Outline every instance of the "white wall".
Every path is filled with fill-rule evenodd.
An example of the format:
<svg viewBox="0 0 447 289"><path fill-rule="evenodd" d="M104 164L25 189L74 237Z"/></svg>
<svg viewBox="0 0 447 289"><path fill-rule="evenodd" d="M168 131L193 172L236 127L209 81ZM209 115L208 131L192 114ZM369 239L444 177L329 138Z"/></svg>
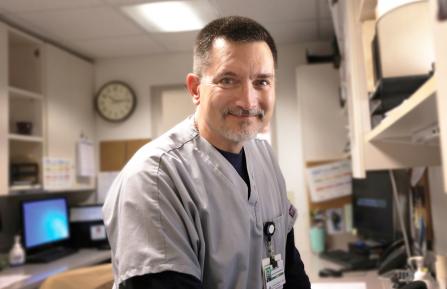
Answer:
<svg viewBox="0 0 447 289"><path fill-rule="evenodd" d="M158 136L162 134L193 113L196 109L196 105L192 101L192 99L187 92L186 88L181 88L179 89L167 89L162 91L161 96L161 121L159 121L157 127Z"/></svg>
<svg viewBox="0 0 447 289"><path fill-rule="evenodd" d="M302 138L304 161L314 161L331 159L335 159L343 155L343 151L348 141L346 125L348 125L347 114L341 107L339 103L339 74L332 64L321 64L319 65L310 65L302 66L297 69L297 76L298 96L301 101L298 108L301 113L302 127Z"/></svg>
<svg viewBox="0 0 447 289"><path fill-rule="evenodd" d="M306 64L305 54L307 49L316 50L327 47L325 43L314 43L312 44L300 44L284 46L279 47L279 62L277 74L277 101L273 137L274 148L277 153L279 163L284 175L289 193L289 197L298 209L298 218L295 228L295 238L296 246L302 251L309 250L308 230L309 222L306 193L304 189L304 181L301 166L303 162L301 148L301 140L302 136L301 127L299 124L300 118L298 108L297 86L301 85L297 81L297 68ZM325 78L318 75L315 80L318 84L317 87L321 87L325 83ZM315 131L316 134L320 132Z"/></svg>
<svg viewBox="0 0 447 289"><path fill-rule="evenodd" d="M95 186L93 178L77 178L75 173L76 161L76 145L82 135L93 142L96 142L95 119L95 113L92 98L92 94L94 82L93 64L83 60L52 45L46 44L46 63L45 67L46 91L46 105L47 149L47 156L55 158L59 158L71 160L73 169L72 174L71 188L91 187Z"/></svg>
<svg viewBox="0 0 447 289"><path fill-rule="evenodd" d="M176 54L163 54L146 57L138 57L100 60L95 63L95 81L96 91L106 82L114 80L120 80L128 83L134 90L137 96L137 107L133 115L123 123L118 123L114 124L105 121L98 116L96 120L96 128L98 141L106 140L123 139L153 138L150 110L151 112L150 92L151 86L157 86L183 84L187 73L190 72L192 65L192 57L191 53L180 53Z"/></svg>
<svg viewBox="0 0 447 289"><path fill-rule="evenodd" d="M301 217L297 222L295 232L297 243L300 247L301 251L310 251L309 235L310 221L307 192L304 175L305 162L315 160L333 159L341 156L347 141L346 133L347 117L340 107L338 99L339 77L338 71L333 68L331 64L320 64L318 65L303 65L298 67L296 71L298 122L298 129L299 137L297 146L295 150L297 158L295 165L296 182L298 187L295 192L296 201Z"/></svg>

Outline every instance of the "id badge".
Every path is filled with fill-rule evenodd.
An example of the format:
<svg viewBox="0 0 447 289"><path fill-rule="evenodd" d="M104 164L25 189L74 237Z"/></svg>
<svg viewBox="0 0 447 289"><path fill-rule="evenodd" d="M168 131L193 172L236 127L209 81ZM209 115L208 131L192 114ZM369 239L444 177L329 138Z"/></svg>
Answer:
<svg viewBox="0 0 447 289"><path fill-rule="evenodd" d="M274 256L276 263L277 263L275 268L270 262L270 258L266 258L262 260L262 268L264 280L264 289L281 289L285 283L284 265L280 253Z"/></svg>

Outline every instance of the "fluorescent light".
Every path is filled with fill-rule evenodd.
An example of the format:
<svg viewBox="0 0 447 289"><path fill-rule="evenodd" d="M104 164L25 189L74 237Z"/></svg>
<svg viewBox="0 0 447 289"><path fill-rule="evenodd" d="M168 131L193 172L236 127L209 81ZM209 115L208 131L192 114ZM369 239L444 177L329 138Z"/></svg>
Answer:
<svg viewBox="0 0 447 289"><path fill-rule="evenodd" d="M166 1L164 2L156 2L122 7L123 11L129 15L133 19L147 30L153 32L173 32L199 30L204 27L207 22L212 18L212 9L209 7L205 7L203 2L200 3L196 1Z"/></svg>

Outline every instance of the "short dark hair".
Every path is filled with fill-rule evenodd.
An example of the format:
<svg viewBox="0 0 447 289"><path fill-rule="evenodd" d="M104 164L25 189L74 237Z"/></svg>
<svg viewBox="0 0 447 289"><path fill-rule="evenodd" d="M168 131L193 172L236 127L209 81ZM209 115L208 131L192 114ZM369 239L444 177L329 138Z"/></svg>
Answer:
<svg viewBox="0 0 447 289"><path fill-rule="evenodd" d="M261 25L255 21L249 18L238 16L229 16L214 20L205 26L199 33L196 39L194 49L193 72L200 76L203 68L203 67L209 65L208 59L211 46L216 38L223 38L230 41L237 42L250 42L261 41L266 42L270 49L273 56L275 67L277 66L277 51L275 43L269 32Z"/></svg>

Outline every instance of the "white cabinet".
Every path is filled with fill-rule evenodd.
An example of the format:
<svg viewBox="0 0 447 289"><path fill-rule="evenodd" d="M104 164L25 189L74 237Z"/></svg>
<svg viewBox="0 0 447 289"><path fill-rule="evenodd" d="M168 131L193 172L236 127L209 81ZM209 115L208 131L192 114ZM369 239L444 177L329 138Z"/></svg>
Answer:
<svg viewBox="0 0 447 289"><path fill-rule="evenodd" d="M446 80L447 74L447 22L440 22L436 19L437 7L437 0L430 0L430 29L425 33L433 35L435 54L435 74L404 102L388 113L378 126L372 128L370 118L369 93L371 89L372 78L371 67L371 25L375 20L374 11L377 1L373 0L346 0L338 2L339 8L344 11L340 14L345 15L345 19L338 19L344 24L338 37L343 39L344 45L341 49L344 59L342 79L347 85L347 101L350 121L351 139L351 155L353 163L353 172L355 177L364 177L367 170L406 168L447 164L447 84ZM443 165L444 190L447 191L447 166ZM431 138L425 141L423 136L430 136L430 130L434 136L439 133L440 137ZM419 60L418 55L414 55L415 61Z"/></svg>
<svg viewBox="0 0 447 289"><path fill-rule="evenodd" d="M1 60L0 86L1 120L0 134L2 138L0 146L0 166L1 170L0 195L4 195L17 190L26 189L40 189L42 185L42 159L44 154L45 136L44 116L45 112L45 96L43 86L43 67L44 57L43 42L0 23L0 56Z"/></svg>
<svg viewBox="0 0 447 289"><path fill-rule="evenodd" d="M47 155L52 158L68 160L71 164L69 189L85 189L94 187L93 178L78 178L76 175L76 145L82 136L95 143L96 134L95 131L95 114L93 96L94 83L93 70L93 64L52 45L46 43L45 47L46 53L46 63L45 67L46 83L46 95L47 151Z"/></svg>
<svg viewBox="0 0 447 289"><path fill-rule="evenodd" d="M93 178L76 178L76 145L82 135L90 140L95 142L95 115L93 103L93 64L69 53L12 28L0 22L0 195L7 195L18 191L41 190L47 191L44 180L44 157L68 160L72 165L70 169L70 182L60 189L67 190L94 189ZM29 171L37 168L37 178L30 183ZM18 177L17 170L17 164L19 166L22 177Z"/></svg>

